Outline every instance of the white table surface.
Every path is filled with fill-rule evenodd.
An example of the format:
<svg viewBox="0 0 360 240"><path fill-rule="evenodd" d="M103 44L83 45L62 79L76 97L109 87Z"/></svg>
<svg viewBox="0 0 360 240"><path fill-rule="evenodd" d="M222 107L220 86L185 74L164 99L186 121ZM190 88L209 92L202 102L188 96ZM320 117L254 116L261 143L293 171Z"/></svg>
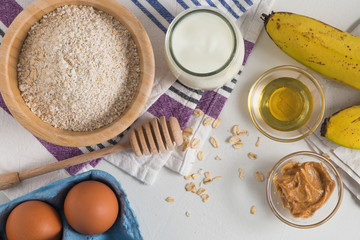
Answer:
<svg viewBox="0 0 360 240"><path fill-rule="evenodd" d="M287 226L274 216L267 204L265 194L265 183L259 183L253 176L254 171L262 171L265 175L275 163L280 158L292 152L309 149L304 141L289 144L276 142L262 137L263 141L260 147L256 148L255 144L257 137L261 135L252 124L247 110L247 96L249 88L257 77L267 69L280 65L286 64L301 65L288 57L271 41L267 34L263 31L248 61L245 69L232 95L226 105L220 117L222 122L219 128L210 133L221 141L222 145L218 150L213 149L208 142L201 148L205 153L205 160L201 162L197 161L192 170L196 171L200 168L211 172L213 176L219 175L224 178L207 186L207 190L211 198L207 203L203 203L197 195L185 192L184 187L187 181L179 175L164 168L161 172L155 184L151 186L145 185L104 161L99 164L97 168L108 172L117 178L125 190L132 208L137 216L144 239L208 239L316 239L360 239L359 221L360 217L360 203L346 189L340 209L331 220L323 225L314 229L301 230ZM273 11L288 11L314 17L340 29L346 30L359 20L360 0L341 1L337 0L304 0L300 1L290 0L276 0L273 7ZM43 159L52 157L41 144L15 121L5 121L9 116L0 109L0 158L25 158ZM225 140L230 136L230 129L234 124L238 124L243 128L250 131L250 136L244 139L245 147L241 150L233 150L229 144L225 144ZM238 171L240 167L244 168L247 174L245 179L241 180L238 176ZM258 160L248 160L247 152L254 152L258 154ZM255 215L250 215L250 208L254 204L258 210ZM169 203L164 200L169 196L176 198L174 203ZM6 202L7 198L0 194L0 203ZM216 155L222 156L222 161L213 160ZM190 217L185 216L186 211L191 213Z"/></svg>

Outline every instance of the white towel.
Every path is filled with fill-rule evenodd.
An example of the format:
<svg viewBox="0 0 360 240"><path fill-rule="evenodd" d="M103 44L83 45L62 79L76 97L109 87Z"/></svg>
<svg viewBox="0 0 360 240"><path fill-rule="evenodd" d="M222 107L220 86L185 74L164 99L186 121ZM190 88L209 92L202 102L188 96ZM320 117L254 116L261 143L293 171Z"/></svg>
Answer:
<svg viewBox="0 0 360 240"><path fill-rule="evenodd" d="M217 7L235 21L241 31L245 41L246 58L248 57L263 27L263 22L260 18L262 13L269 13L271 7L274 0L178 0L174 1L158 0L117 0L130 10L139 20L147 31L154 50L156 65L156 75L153 89L144 112L132 126L136 126L158 115L177 116L183 129L186 124L194 129L194 136L204 139L209 135L210 129L202 127L200 118L192 118L192 109L199 108L204 110L206 116L217 117L220 113L236 82L241 79L241 74L217 91L202 91L191 89L179 83L171 73L165 61L164 54L164 42L166 30L173 18L186 8L198 5L204 5ZM183 153L179 148L170 153L138 158L130 151L112 155L105 158L107 161L145 183L153 184L163 165L183 175L190 172L196 154L191 150ZM65 177L83 172L96 167L99 159L91 162L48 174L27 181L14 188L5 191L6 195L11 199L33 190L41 186ZM39 140L42 145L59 161L77 155L100 149L127 140L126 131L115 138L103 143L92 146L77 148L69 148L58 146ZM9 0L7 6L0 6L0 40L17 14L24 8L31 4L35 0ZM57 160L49 157L49 159L36 159L30 158L25 162L19 159L15 161L0 161L0 173L26 170L51 163ZM7 109L0 95L0 105L4 110L0 109L0 118L2 122L2 127L16 121L7 115ZM35 147L39 148L42 146L35 142ZM33 148L27 151L35 151ZM173 104L168 105L169 101Z"/></svg>

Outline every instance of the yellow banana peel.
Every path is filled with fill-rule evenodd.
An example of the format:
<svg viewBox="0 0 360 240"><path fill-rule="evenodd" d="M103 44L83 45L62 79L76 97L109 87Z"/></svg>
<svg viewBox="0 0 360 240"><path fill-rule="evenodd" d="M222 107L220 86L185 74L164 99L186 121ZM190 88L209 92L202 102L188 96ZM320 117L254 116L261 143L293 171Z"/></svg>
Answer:
<svg viewBox="0 0 360 240"><path fill-rule="evenodd" d="M291 57L308 67L325 76L354 88L360 90L360 37L352 35L346 32L342 31L322 22L312 18L292 13L284 12L274 12L269 15L263 14L263 19L265 23L265 27L268 34L278 47Z"/></svg>
<svg viewBox="0 0 360 240"><path fill-rule="evenodd" d="M340 111L334 114L330 117L325 119L322 125L321 130L321 135L334 142L335 143L345 147L356 149L360 149L360 105L356 105L351 107L350 107Z"/></svg>

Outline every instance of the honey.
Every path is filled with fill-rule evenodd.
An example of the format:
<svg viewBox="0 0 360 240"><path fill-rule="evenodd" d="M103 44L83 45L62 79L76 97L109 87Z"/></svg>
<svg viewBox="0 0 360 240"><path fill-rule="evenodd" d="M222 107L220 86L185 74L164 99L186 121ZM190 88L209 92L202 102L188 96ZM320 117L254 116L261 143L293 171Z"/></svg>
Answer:
<svg viewBox="0 0 360 240"><path fill-rule="evenodd" d="M275 129L282 131L291 131L299 128L305 124L311 115L313 103L311 94L308 88L300 81L292 78L282 77L284 78L279 78L269 83L263 90L260 97L260 112L263 119L268 125Z"/></svg>

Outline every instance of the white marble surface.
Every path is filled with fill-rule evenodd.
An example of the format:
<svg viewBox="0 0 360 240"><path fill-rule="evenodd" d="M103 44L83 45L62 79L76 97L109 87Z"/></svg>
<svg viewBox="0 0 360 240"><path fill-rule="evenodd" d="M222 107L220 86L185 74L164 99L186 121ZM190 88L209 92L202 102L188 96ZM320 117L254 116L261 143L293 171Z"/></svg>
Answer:
<svg viewBox="0 0 360 240"><path fill-rule="evenodd" d="M184 188L186 181L179 175L166 169L162 170L155 184L151 186L145 185L118 169L105 162L100 163L97 168L108 172L118 179L127 193L131 205L138 218L144 239L156 240L169 239L302 239L360 239L360 229L357 224L360 217L360 203L345 189L342 205L333 218L322 226L313 229L303 230L290 227L279 221L273 214L267 205L265 193L265 183L258 183L252 174L256 171L261 171L265 174L275 163L278 159L292 152L309 149L304 141L289 144L275 142L264 137L260 147L255 147L256 138L261 135L252 124L247 111L247 96L249 88L257 77L266 70L272 67L285 64L301 65L290 58L274 45L265 32L262 33L236 88L224 109L221 115L222 122L219 128L214 130L211 134L219 139L222 144L219 150L213 149L208 141L202 149L205 153L205 160L201 162L197 161L194 167L194 172L201 168L211 172L213 176L219 175L224 178L207 186L207 190L211 198L209 202L203 204L197 195L185 192ZM273 11L288 11L310 16L316 18L343 30L349 29L359 18L360 0L341 1L335 0L304 0L300 1L290 0L275 0ZM15 121L5 121L9 116L0 109L0 159L22 159L33 158L41 160L53 157L34 138ZM230 128L235 124L239 124L242 128L250 130L250 136L244 139L245 147L241 150L233 150L225 141L230 135ZM241 166L248 173L244 180L239 179L238 170ZM259 155L257 160L248 160L247 152L255 152ZM250 208L253 204L258 208L255 215L250 215ZM167 203L164 199L169 196L175 197L175 203ZM0 195L0 203L7 202L6 198ZM222 157L221 161L214 160L217 154ZM191 213L190 217L185 216L186 211ZM17 169L8 169L12 171Z"/></svg>

